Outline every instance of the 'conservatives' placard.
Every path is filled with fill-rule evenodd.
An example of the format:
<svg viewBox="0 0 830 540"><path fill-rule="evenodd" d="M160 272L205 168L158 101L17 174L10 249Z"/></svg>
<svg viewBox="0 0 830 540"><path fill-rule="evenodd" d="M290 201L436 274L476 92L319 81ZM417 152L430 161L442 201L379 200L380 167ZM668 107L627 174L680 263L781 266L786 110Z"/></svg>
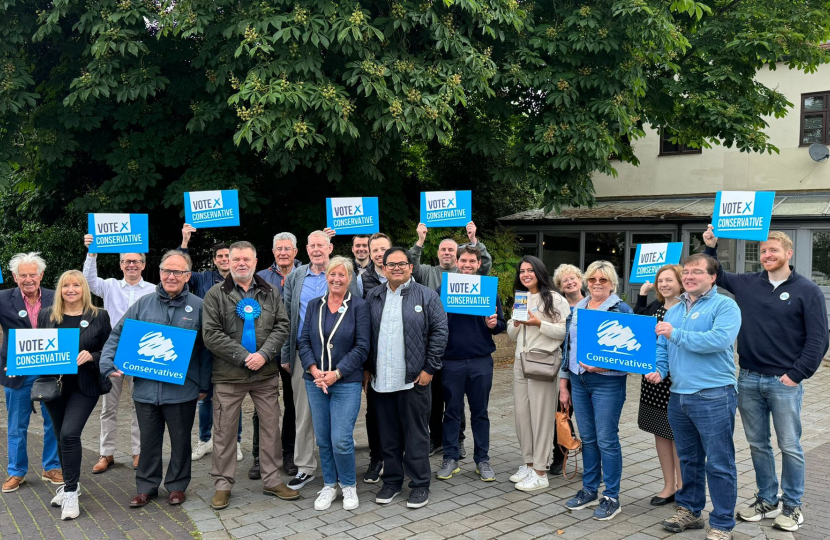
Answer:
<svg viewBox="0 0 830 540"><path fill-rule="evenodd" d="M496 313L496 308L498 284L498 278L496 277L450 273L442 273L441 296L442 303L446 312L451 313L473 315L490 316Z"/></svg>
<svg viewBox="0 0 830 540"><path fill-rule="evenodd" d="M683 245L682 242L639 244L638 243L634 262L630 276L629 283L644 283L647 281L654 283L657 271L663 266L671 264L679 264Z"/></svg>
<svg viewBox="0 0 830 540"><path fill-rule="evenodd" d="M327 222L327 227L332 229L339 235L372 234L379 232L378 197L350 197L348 198L326 198Z"/></svg>
<svg viewBox="0 0 830 540"><path fill-rule="evenodd" d="M148 214L120 214L97 213L88 215L88 234L93 235L93 241L89 248L89 253L120 253L124 252L145 253L149 252Z"/></svg>
<svg viewBox="0 0 830 540"><path fill-rule="evenodd" d="M197 331L129 319L124 324L114 360L116 367L126 374L148 379L182 385L183 386L197 335Z"/></svg>
<svg viewBox="0 0 830 540"><path fill-rule="evenodd" d="M442 191L438 192L421 192L420 221L429 227L465 227L472 219L472 208L471 191Z"/></svg>
<svg viewBox="0 0 830 540"><path fill-rule="evenodd" d="M774 204L775 192L727 191L717 192L712 222L715 236L723 238L762 241L767 239L770 225L770 221Z"/></svg>
<svg viewBox="0 0 830 540"><path fill-rule="evenodd" d="M656 364L656 339L655 328L658 320L654 317L594 310L579 309L577 315L577 360L586 365L608 369L645 374L654 372Z"/></svg>
<svg viewBox="0 0 830 540"><path fill-rule="evenodd" d="M9 329L9 344L7 368L7 374L15 376L28 375L47 375L76 374L78 370L77 360L79 352L79 328L62 328L60 329Z"/></svg>
<svg viewBox="0 0 830 540"><path fill-rule="evenodd" d="M186 222L196 228L231 227L240 225L238 195L238 190L223 190L216 191L185 192L184 197Z"/></svg>

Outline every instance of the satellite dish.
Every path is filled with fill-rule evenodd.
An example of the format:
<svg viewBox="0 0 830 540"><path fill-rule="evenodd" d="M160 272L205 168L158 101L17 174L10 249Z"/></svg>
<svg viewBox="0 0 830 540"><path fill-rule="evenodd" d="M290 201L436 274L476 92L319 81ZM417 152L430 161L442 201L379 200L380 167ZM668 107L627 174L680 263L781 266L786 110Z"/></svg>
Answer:
<svg viewBox="0 0 830 540"><path fill-rule="evenodd" d="M830 157L830 151L827 146L818 143L810 144L809 150L809 154L812 159L817 162L827 162Z"/></svg>

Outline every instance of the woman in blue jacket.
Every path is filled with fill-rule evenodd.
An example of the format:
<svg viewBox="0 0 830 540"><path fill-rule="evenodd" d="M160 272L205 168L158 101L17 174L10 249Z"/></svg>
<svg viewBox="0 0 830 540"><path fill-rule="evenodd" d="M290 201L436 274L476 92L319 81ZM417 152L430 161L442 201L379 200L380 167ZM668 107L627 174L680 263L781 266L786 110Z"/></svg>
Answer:
<svg viewBox="0 0 830 540"><path fill-rule="evenodd" d="M315 502L315 510L327 510L336 496L336 485L339 480L343 496L343 510L355 510L359 504L356 489L355 456L353 433L360 406L364 363L368 357L370 344L370 320L368 307L360 297L349 292L349 286L354 277L354 269L351 261L343 257L333 257L326 270L328 289L326 294L308 303L299 344L299 353L304 371L304 376L323 473L324 485Z"/></svg>

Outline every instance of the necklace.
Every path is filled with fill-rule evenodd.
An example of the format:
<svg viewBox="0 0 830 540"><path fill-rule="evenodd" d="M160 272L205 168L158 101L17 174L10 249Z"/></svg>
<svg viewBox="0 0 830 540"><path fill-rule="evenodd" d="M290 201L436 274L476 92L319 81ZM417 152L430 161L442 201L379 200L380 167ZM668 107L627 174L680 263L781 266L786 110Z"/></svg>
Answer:
<svg viewBox="0 0 830 540"><path fill-rule="evenodd" d="M597 303L597 304L592 306L592 305L594 302L594 300L592 298L588 303L588 309L596 309L602 305L602 302Z"/></svg>

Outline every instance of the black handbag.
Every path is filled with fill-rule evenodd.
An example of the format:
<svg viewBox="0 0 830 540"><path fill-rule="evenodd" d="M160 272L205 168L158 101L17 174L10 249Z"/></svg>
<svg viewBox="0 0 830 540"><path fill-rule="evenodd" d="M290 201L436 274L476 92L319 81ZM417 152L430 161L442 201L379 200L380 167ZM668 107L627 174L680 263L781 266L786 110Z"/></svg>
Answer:
<svg viewBox="0 0 830 540"><path fill-rule="evenodd" d="M57 377L53 376L41 376L35 381L31 389L31 401L49 402L61 397L62 391L62 375Z"/></svg>

